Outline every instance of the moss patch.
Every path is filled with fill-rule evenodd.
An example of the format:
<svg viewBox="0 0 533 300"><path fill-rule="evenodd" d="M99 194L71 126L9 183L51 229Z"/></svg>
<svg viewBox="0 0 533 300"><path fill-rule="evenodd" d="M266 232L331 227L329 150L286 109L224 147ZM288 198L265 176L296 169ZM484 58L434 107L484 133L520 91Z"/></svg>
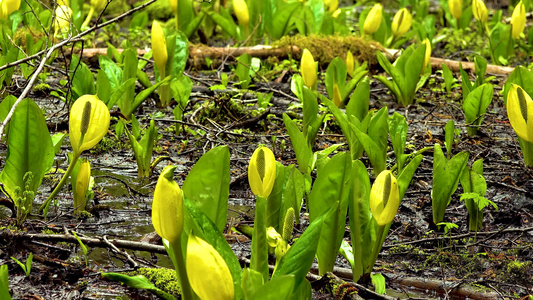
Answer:
<svg viewBox="0 0 533 300"><path fill-rule="evenodd" d="M180 289L178 283L178 279L175 270L164 268L139 268L138 270L127 273L127 275L131 276L142 275L152 282L156 287L166 292L176 296L180 294Z"/></svg>

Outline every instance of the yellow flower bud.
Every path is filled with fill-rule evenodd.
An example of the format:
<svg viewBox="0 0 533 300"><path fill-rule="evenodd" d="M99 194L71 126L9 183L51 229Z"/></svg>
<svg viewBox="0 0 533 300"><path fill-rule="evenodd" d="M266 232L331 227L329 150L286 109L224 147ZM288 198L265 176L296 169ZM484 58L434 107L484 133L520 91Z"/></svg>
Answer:
<svg viewBox="0 0 533 300"><path fill-rule="evenodd" d="M248 175L249 183L253 193L257 196L267 198L271 193L274 183L276 175L276 163L274 155L269 148L262 146L255 150L250 160L248 170Z"/></svg>
<svg viewBox="0 0 533 300"><path fill-rule="evenodd" d="M335 18L337 18L342 12L342 10L340 9L335 10L332 14L332 17Z"/></svg>
<svg viewBox="0 0 533 300"><path fill-rule="evenodd" d="M317 79L317 73L315 63L315 61L311 53L308 49L304 49L303 52L301 59L300 71L303 79L304 84L310 89L313 89L316 83Z"/></svg>
<svg viewBox="0 0 533 300"><path fill-rule="evenodd" d="M151 43L153 55L153 58L158 69L161 74L165 74L165 68L168 58L167 48L165 36L163 30L161 26L158 22L154 20L152 25L151 34Z"/></svg>
<svg viewBox="0 0 533 300"><path fill-rule="evenodd" d="M390 171L386 170L379 174L371 188L369 204L373 216L379 226L384 226L393 221L398 209L400 203L399 200L399 191L397 181Z"/></svg>
<svg viewBox="0 0 533 300"><path fill-rule="evenodd" d="M266 238L267 242L270 247L276 247L276 246L278 243L278 241L283 239L282 236L278 233L274 227L268 227L266 233L267 233Z"/></svg>
<svg viewBox="0 0 533 300"><path fill-rule="evenodd" d="M20 8L21 0L1 0L0 3L0 18L3 19L7 19L12 12L16 11Z"/></svg>
<svg viewBox="0 0 533 300"><path fill-rule="evenodd" d="M533 142L533 100L521 87L515 84L512 84L507 97L507 114L512 127L519 137L531 143Z"/></svg>
<svg viewBox="0 0 533 300"><path fill-rule="evenodd" d="M352 53L350 52L352 51L348 51L346 57L346 61L345 61L347 69L347 72L350 77L353 77L354 67L355 63L354 62L354 58Z"/></svg>
<svg viewBox="0 0 533 300"><path fill-rule="evenodd" d="M91 0L90 3L90 4L96 11L100 11L104 9L107 3L107 0Z"/></svg>
<svg viewBox="0 0 533 300"><path fill-rule="evenodd" d="M57 5L60 6L58 5L63 5L70 6L69 4L69 0L57 0Z"/></svg>
<svg viewBox="0 0 533 300"><path fill-rule="evenodd" d="M110 114L106 104L99 100L96 95L85 95L78 98L73 105L70 112L69 129L69 138L75 155L79 155L85 150L87 150L95 146L106 134L108 130L110 121Z"/></svg>
<svg viewBox="0 0 533 300"><path fill-rule="evenodd" d="M249 13L247 5L245 1L246 0L233 0L233 8L236 16L238 20L239 24L246 28L247 26L248 28L249 20Z"/></svg>
<svg viewBox="0 0 533 300"><path fill-rule="evenodd" d="M333 13L337 10L339 2L338 0L325 0L324 3L324 4L326 8L329 13Z"/></svg>
<svg viewBox="0 0 533 300"><path fill-rule="evenodd" d="M448 0L448 6L451 14L455 19L459 20L462 14L463 7L463 1L461 0Z"/></svg>
<svg viewBox="0 0 533 300"><path fill-rule="evenodd" d="M80 165L77 175L76 180L74 198L74 206L77 211L81 211L85 210L85 196L90 184L91 168L90 164L88 160L84 160Z"/></svg>
<svg viewBox="0 0 533 300"><path fill-rule="evenodd" d="M184 219L183 212L183 197L182 192L178 184L173 179L173 174L176 167L174 166L166 166L163 170L158 179L154 192L152 208L152 223L158 235L172 243L178 240L183 230Z"/></svg>
<svg viewBox="0 0 533 300"><path fill-rule="evenodd" d="M72 14L72 9L69 7L65 5L61 5L57 7L55 11L56 17L54 25L55 25L55 30L59 32L65 33L70 31L71 18Z"/></svg>
<svg viewBox="0 0 533 300"><path fill-rule="evenodd" d="M211 299L230 300L234 299L234 286L231 273L226 263L222 257L213 246L191 233L188 238L186 265L187 274L191 286L194 292L198 295L200 299Z"/></svg>
<svg viewBox="0 0 533 300"><path fill-rule="evenodd" d="M488 18L488 14L486 6L483 0L473 0L472 5L473 13L475 18L479 21L484 24L487 22Z"/></svg>
<svg viewBox="0 0 533 300"><path fill-rule="evenodd" d="M173 13L173 14L177 14L178 6L178 0L169 0L169 4L171 9Z"/></svg>
<svg viewBox="0 0 533 300"><path fill-rule="evenodd" d="M521 34L523 31L525 27L526 21L526 16L525 7L522 1L520 1L516 6L513 11L512 18L511 16L512 34L512 38L515 39L519 39Z"/></svg>
<svg viewBox="0 0 533 300"><path fill-rule="evenodd" d="M376 32L379 28L381 23L382 17L382 12L383 8L381 4L377 2L372 8L368 14L365 20L363 28L364 34L371 35Z"/></svg>
<svg viewBox="0 0 533 300"><path fill-rule="evenodd" d="M334 83L333 90L333 103L338 107L342 106L341 105L342 100L341 93L339 87L337 83Z"/></svg>
<svg viewBox="0 0 533 300"><path fill-rule="evenodd" d="M395 15L393 19L391 27L393 32L394 36L400 36L408 32L412 24L412 16L410 12L405 8L401 8Z"/></svg>
<svg viewBox="0 0 533 300"><path fill-rule="evenodd" d="M431 55L432 49L431 44L428 38L426 38L423 42L426 46L424 59L422 72L423 74L427 67L430 62Z"/></svg>

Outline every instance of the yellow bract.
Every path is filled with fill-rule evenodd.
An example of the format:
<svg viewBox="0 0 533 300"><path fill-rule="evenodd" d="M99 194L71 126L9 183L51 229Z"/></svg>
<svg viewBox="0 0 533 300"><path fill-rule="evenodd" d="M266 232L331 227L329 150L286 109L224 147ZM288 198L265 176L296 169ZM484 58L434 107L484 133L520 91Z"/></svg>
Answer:
<svg viewBox="0 0 533 300"><path fill-rule="evenodd" d="M271 193L274 183L276 175L276 163L274 155L269 148L262 146L254 151L250 160L248 170L248 180L253 193L257 196L267 198Z"/></svg>
<svg viewBox="0 0 533 300"><path fill-rule="evenodd" d="M91 0L90 3L90 4L96 11L100 11L104 9L107 3L107 0Z"/></svg>
<svg viewBox="0 0 533 300"><path fill-rule="evenodd" d="M379 174L371 188L369 204L373 216L379 226L384 226L393 221L398 209L400 203L399 200L399 191L397 181L390 171L386 170Z"/></svg>
<svg viewBox="0 0 533 300"><path fill-rule="evenodd" d="M171 9L174 14L176 14L178 9L178 0L169 0L169 4Z"/></svg>
<svg viewBox="0 0 533 300"><path fill-rule="evenodd" d="M16 11L20 8L21 0L0 0L0 19L7 19L12 12Z"/></svg>
<svg viewBox="0 0 533 300"><path fill-rule="evenodd" d="M326 8L329 13L333 13L337 10L339 2L338 0L324 0L324 4Z"/></svg>
<svg viewBox="0 0 533 300"><path fill-rule="evenodd" d="M459 20L462 14L462 10L463 2L462 0L448 0L448 6L451 14L455 19Z"/></svg>
<svg viewBox="0 0 533 300"><path fill-rule="evenodd" d="M511 16L512 34L512 38L515 39L519 39L521 34L523 31L525 27L526 23L526 16L525 7L521 0L516 6L513 11L512 18Z"/></svg>
<svg viewBox="0 0 533 300"><path fill-rule="evenodd" d="M333 87L333 103L338 107L342 106L341 105L342 100L341 93L339 87L337 83L335 83Z"/></svg>
<svg viewBox="0 0 533 300"><path fill-rule="evenodd" d="M72 12L71 8L65 5L61 5L57 7L55 11L56 17L54 25L55 25L55 31L65 33L70 31L70 28Z"/></svg>
<svg viewBox="0 0 533 300"><path fill-rule="evenodd" d="M172 243L178 240L183 230L184 219L183 212L183 197L182 192L178 184L173 179L173 174L176 167L174 166L166 166L163 170L158 179L154 192L152 207L152 223L158 235Z"/></svg>
<svg viewBox="0 0 533 300"><path fill-rule="evenodd" d="M488 14L486 6L483 0L473 0L472 4L472 8L474 16L477 20L484 24L486 23L488 18Z"/></svg>
<svg viewBox="0 0 533 300"><path fill-rule="evenodd" d="M248 28L249 20L249 13L247 5L245 1L243 0L233 0L233 8L236 16L238 20L239 24L246 28L247 26Z"/></svg>
<svg viewBox="0 0 533 300"><path fill-rule="evenodd" d="M372 8L368 14L365 20L363 28L364 32L364 34L366 34L370 35L376 32L379 28L381 23L382 17L382 12L383 8L381 4L377 3Z"/></svg>
<svg viewBox="0 0 533 300"><path fill-rule="evenodd" d="M353 77L354 67L355 63L354 62L354 58L352 52L348 50L347 54L346 55L346 62L347 72L350 77Z"/></svg>
<svg viewBox="0 0 533 300"><path fill-rule="evenodd" d="M74 197L74 204L76 211L81 211L85 210L85 196L90 184L91 168L90 164L88 160L84 160L80 165L78 173L77 173L75 190Z"/></svg>
<svg viewBox="0 0 533 300"><path fill-rule="evenodd" d="M70 142L72 146L74 154L79 156L84 150L87 150L95 146L106 134L108 130L110 121L110 114L106 104L99 100L96 95L85 95L78 98L73 105L70 112L69 129L69 134Z"/></svg>
<svg viewBox="0 0 533 300"><path fill-rule="evenodd" d="M519 137L531 143L533 142L533 100L521 87L515 84L512 84L507 97L507 111L508 117L513 129Z"/></svg>
<svg viewBox="0 0 533 300"><path fill-rule="evenodd" d="M304 84L310 89L313 89L316 83L317 79L317 73L315 63L315 61L311 53L308 49L304 49L303 52L301 59L300 71L303 79Z"/></svg>
<svg viewBox="0 0 533 300"><path fill-rule="evenodd" d="M152 48L153 58L158 69L160 73L164 76L165 72L165 68L168 58L167 48L165 36L163 30L161 26L158 22L154 20L152 25L151 34L151 44Z"/></svg>
<svg viewBox="0 0 533 300"><path fill-rule="evenodd" d="M423 74L427 67L430 62L431 55L432 49L431 44L428 38L426 38L423 42L426 46L424 60L423 65L422 72Z"/></svg>
<svg viewBox="0 0 533 300"><path fill-rule="evenodd" d="M393 19L391 27L392 31L395 36L400 36L408 32L411 27L412 23L412 16L410 12L405 8L401 8L395 15Z"/></svg>
<svg viewBox="0 0 533 300"><path fill-rule="evenodd" d="M188 238L186 265L187 274L191 286L194 292L198 295L200 299L207 300L213 299L228 300L234 299L234 286L232 276L228 267L224 260L214 247L205 241L195 236L191 233Z"/></svg>

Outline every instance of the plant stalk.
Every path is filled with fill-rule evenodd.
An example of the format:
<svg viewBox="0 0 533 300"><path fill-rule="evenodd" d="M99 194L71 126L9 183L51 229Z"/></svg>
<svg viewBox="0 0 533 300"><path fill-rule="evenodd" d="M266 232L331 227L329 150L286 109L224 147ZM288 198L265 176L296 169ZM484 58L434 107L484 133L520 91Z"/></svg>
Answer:
<svg viewBox="0 0 533 300"><path fill-rule="evenodd" d="M73 153L73 158L59 183L58 184L43 204L39 207L39 212L43 211L47 205L51 202L51 200L55 198L68 179L77 162L81 154Z"/></svg>
<svg viewBox="0 0 533 300"><path fill-rule="evenodd" d="M179 279L182 299L186 300L190 300L195 299L193 291L189 282L186 270L186 264L185 259L183 255L181 239L182 235L181 235L174 241L170 242L173 252L175 262L177 267L176 271Z"/></svg>
<svg viewBox="0 0 533 300"><path fill-rule="evenodd" d="M367 273L371 273L382 247L383 243L383 236L385 229L386 226L379 226L378 232L376 236L376 240L373 249L371 264L369 269L367 269Z"/></svg>
<svg viewBox="0 0 533 300"><path fill-rule="evenodd" d="M250 268L258 272L263 275L264 282L267 282L269 277L268 256L268 246L266 236L266 198L261 197L257 195L254 224L251 248L251 252Z"/></svg>

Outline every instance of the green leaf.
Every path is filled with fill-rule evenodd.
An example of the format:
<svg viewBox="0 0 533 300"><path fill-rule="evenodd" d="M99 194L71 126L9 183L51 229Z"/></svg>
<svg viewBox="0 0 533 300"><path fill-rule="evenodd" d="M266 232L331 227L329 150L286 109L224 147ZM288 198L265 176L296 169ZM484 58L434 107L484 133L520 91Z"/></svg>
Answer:
<svg viewBox="0 0 533 300"><path fill-rule="evenodd" d="M349 213L350 233L352 245L354 262L352 267L353 273L353 280L356 281L363 275L366 264L365 261L365 253L371 253L374 242L365 238L365 232L371 219L369 205L370 189L371 191L370 181L366 167L360 160L354 160L352 167L352 197L349 202Z"/></svg>
<svg viewBox="0 0 533 300"><path fill-rule="evenodd" d="M266 212L267 210L266 223L266 227L274 227L276 231L281 232L282 219L280 219L280 214L282 206L282 199L286 183L289 175L294 168L294 165L289 166L287 167L283 166L280 162L276 162L276 176L272 190L270 194L267 199L267 205Z"/></svg>
<svg viewBox="0 0 533 300"><path fill-rule="evenodd" d="M408 125L405 119L405 117L396 112L389 118L389 131L396 159L398 166L398 172L402 171L404 163L404 159L403 155L405 150L405 145L407 137Z"/></svg>
<svg viewBox="0 0 533 300"><path fill-rule="evenodd" d="M191 80L188 76L183 75L176 79L171 82L170 86L172 93L173 97L177 103L177 104L173 111L174 116L176 120L183 120L183 112L188 104L190 95L192 91L193 84Z"/></svg>
<svg viewBox="0 0 533 300"><path fill-rule="evenodd" d="M296 280L294 275L283 275L275 278L265 284L255 291L249 299L260 300L287 300L294 299L293 294L295 286Z"/></svg>
<svg viewBox="0 0 533 300"><path fill-rule="evenodd" d="M381 294L386 294L386 288L385 279L383 275L379 273L375 274L371 274L371 277L372 283L374 287L375 292Z"/></svg>
<svg viewBox="0 0 533 300"><path fill-rule="evenodd" d="M373 117L374 123L373 121L374 127L372 137L370 135L370 131L368 135L363 132L357 127L352 124L350 126L365 150L373 167L373 172L376 176L382 171L386 169L386 140L388 136L387 133L388 129L386 107L384 107ZM373 125L369 125L369 131L371 130Z"/></svg>
<svg viewBox="0 0 533 300"><path fill-rule="evenodd" d="M272 280L282 275L290 274L295 275L295 285L297 288L304 279L310 269L317 249L319 238L324 220L326 219L329 212L327 212L311 223L300 237L290 248L280 261L275 272L272 276Z"/></svg>
<svg viewBox="0 0 533 300"><path fill-rule="evenodd" d="M404 196L406 191L409 186L413 176L423 158L422 154L418 154L412 159L406 167L401 170L403 171L399 172L399 173L397 177L397 181L399 189L400 201Z"/></svg>
<svg viewBox="0 0 533 300"><path fill-rule="evenodd" d="M470 123L473 125L478 126L482 123L483 117L488 107L492 101L493 95L493 85L489 83L479 86L470 92L468 96L463 103L463 108L465 115L465 119L466 123ZM467 130L469 135L472 136L477 133L478 127L468 127Z"/></svg>
<svg viewBox="0 0 533 300"><path fill-rule="evenodd" d="M244 296L244 299L254 299L253 297L257 291L264 285L264 280L262 274L254 270L249 268L245 268L242 272L242 288Z"/></svg>
<svg viewBox="0 0 533 300"><path fill-rule="evenodd" d="M433 173L433 187L431 195L432 199L433 219L435 224L442 222L444 218L445 209L450 203L452 195L458 187L459 179L468 160L469 153L464 151L456 155L448 161L445 157L439 144L435 144L434 150Z"/></svg>
<svg viewBox="0 0 533 300"><path fill-rule="evenodd" d="M345 62L340 57L336 57L330 62L326 71L325 79L325 83L327 92L329 99L333 99L333 90L334 84L337 84L342 94L343 94L347 73L347 68Z"/></svg>
<svg viewBox="0 0 533 300"><path fill-rule="evenodd" d="M219 13L215 13L214 11L202 11L205 13L217 24L221 27L223 31L233 38L237 38L237 26L226 9L221 7Z"/></svg>
<svg viewBox="0 0 533 300"><path fill-rule="evenodd" d="M287 114L283 113L283 118L285 126L289 134L292 145L295 152L299 168L300 171L305 174L310 174L313 168L313 154L312 150L309 146L305 137L296 126Z"/></svg>
<svg viewBox="0 0 533 300"><path fill-rule="evenodd" d="M445 145L447 152L448 159L452 158L451 157L451 153L454 139L455 131L455 125L453 120L450 120L446 123L445 128Z"/></svg>
<svg viewBox="0 0 533 300"><path fill-rule="evenodd" d="M351 173L351 158L348 153L344 152L336 155L328 162L318 174L308 199L309 211L309 219L311 223L333 207L336 207L325 221L323 225L317 250L317 258L319 265L319 274L322 275L328 272L332 272L340 245L344 234L345 223L349 197L351 189L350 183Z"/></svg>
<svg viewBox="0 0 533 300"><path fill-rule="evenodd" d="M304 86L302 88L302 98L301 100L303 104L303 110L302 108L303 113L302 132L304 136L308 136L309 125L310 127L314 123L318 116L318 103L317 99L315 95L311 90ZM311 148L315 141L308 141Z"/></svg>
<svg viewBox="0 0 533 300"><path fill-rule="evenodd" d="M297 217L295 218L296 224L300 224L300 218L298 217L298 213L301 209L303 201L303 196L305 192L305 180L304 176L298 169L294 168L294 165L289 165L286 170L289 175L286 184L283 191L282 202L282 207L279 216L279 224L284 224L284 218L287 211L292 206ZM281 232L281 225L278 232Z"/></svg>
<svg viewBox="0 0 533 300"><path fill-rule="evenodd" d="M505 104L507 99L507 95L510 89L512 83L516 84L523 88L528 95L533 95L533 70L528 70L526 67L518 65L509 76L505 83L504 88L504 92Z"/></svg>
<svg viewBox="0 0 533 300"><path fill-rule="evenodd" d="M167 76L166 78L160 81L148 88L144 90L137 94L133 101L133 103L129 108L131 109L128 111L120 111L124 114L123 115L129 118L148 96L154 91L161 85L167 84L171 80L171 76Z"/></svg>
<svg viewBox="0 0 533 300"><path fill-rule="evenodd" d="M122 53L124 62L122 83L127 82L134 78L133 84L128 84L122 96L119 100L118 106L122 112L126 112L131 111L131 105L133 105L133 101L135 96L135 83L137 80L137 68L138 62L136 49L130 47Z"/></svg>
<svg viewBox="0 0 533 300"><path fill-rule="evenodd" d="M370 90L370 86L368 77L365 77L357 86L350 99L346 107L346 114L355 116L359 121L362 121L368 113L369 108Z"/></svg>
<svg viewBox="0 0 533 300"><path fill-rule="evenodd" d="M111 59L106 56L100 54L99 59L99 63L100 69L104 70L105 74L106 74L110 84L113 91L118 89L121 84L123 83L122 79L123 73L122 69L114 63Z"/></svg>
<svg viewBox="0 0 533 300"><path fill-rule="evenodd" d="M0 174L0 180L5 186L6 191L13 197L15 194L15 188L18 187L25 191L24 177L26 173L30 172L34 175L28 190L36 192L41 183L45 173L49 170L53 163L54 157L54 150L49 132L42 112L38 105L30 99L24 99L19 104L10 122L9 136L7 142L8 146L7 155L4 168Z"/></svg>
<svg viewBox="0 0 533 300"><path fill-rule="evenodd" d="M1 299L10 300L12 299L10 294L9 293L9 285L8 266L5 264L0 266L0 297Z"/></svg>
<svg viewBox="0 0 533 300"><path fill-rule="evenodd" d="M448 94L449 95L451 91L452 86L455 82L456 80L453 74L449 68L445 63L442 63L442 68L443 76L445 83L445 87Z"/></svg>
<svg viewBox="0 0 533 300"><path fill-rule="evenodd" d="M301 7L301 3L291 3L286 6L285 4L283 8L279 8L273 19L272 24L272 28L270 31L270 35L273 40L278 40L288 32L290 28L290 21L293 14L297 8Z"/></svg>
<svg viewBox="0 0 533 300"><path fill-rule="evenodd" d="M103 69L99 69L97 74L96 87L96 93L99 99L105 103L107 105L109 102L112 92L111 84L110 83L104 70Z"/></svg>
<svg viewBox="0 0 533 300"><path fill-rule="evenodd" d="M72 60L70 66L70 71L74 72L71 78L72 82L73 100L75 100L81 96L88 94L94 95L95 93L94 78L92 73L86 64L80 61L80 59L77 55L73 55Z"/></svg>
<svg viewBox="0 0 533 300"><path fill-rule="evenodd" d="M227 146L220 146L210 150L201 157L189 172L182 188L185 195L192 201L216 224L220 231L223 231L227 218L227 206L229 195L230 169L230 154Z"/></svg>
<svg viewBox="0 0 533 300"><path fill-rule="evenodd" d="M102 277L107 279L112 280L118 281L123 283L130 287L138 289L145 289L163 299L168 300L175 300L176 298L168 293L161 290L156 287L145 277L141 275L135 276L130 276L118 273L102 273Z"/></svg>

